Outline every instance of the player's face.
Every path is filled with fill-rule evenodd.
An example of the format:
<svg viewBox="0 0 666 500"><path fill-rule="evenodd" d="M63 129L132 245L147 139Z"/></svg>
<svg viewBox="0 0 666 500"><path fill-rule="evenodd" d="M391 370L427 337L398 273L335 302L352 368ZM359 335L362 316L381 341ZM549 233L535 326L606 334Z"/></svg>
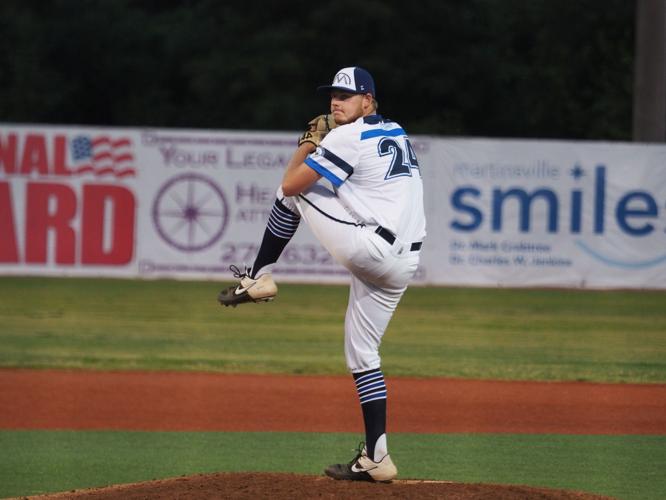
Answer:
<svg viewBox="0 0 666 500"><path fill-rule="evenodd" d="M372 103L372 97L368 94L354 94L346 92L334 90L331 94L330 110L336 123L340 125L351 123L359 118L368 114L368 103Z"/></svg>

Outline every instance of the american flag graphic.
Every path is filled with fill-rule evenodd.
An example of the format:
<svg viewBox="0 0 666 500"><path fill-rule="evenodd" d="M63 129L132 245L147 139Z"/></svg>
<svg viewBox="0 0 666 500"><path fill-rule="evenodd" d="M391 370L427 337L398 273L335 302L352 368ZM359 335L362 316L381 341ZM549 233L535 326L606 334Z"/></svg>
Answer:
<svg viewBox="0 0 666 500"><path fill-rule="evenodd" d="M71 156L76 169L74 174L92 173L97 176L112 175L119 177L134 176L136 172L131 142L129 138L123 138L113 139L107 136L90 137L86 136L78 136L71 141Z"/></svg>

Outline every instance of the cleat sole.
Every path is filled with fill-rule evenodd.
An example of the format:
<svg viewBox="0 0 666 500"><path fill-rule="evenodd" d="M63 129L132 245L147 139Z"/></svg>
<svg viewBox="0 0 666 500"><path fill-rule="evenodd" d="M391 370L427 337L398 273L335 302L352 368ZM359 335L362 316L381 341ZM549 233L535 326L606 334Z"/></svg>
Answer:
<svg viewBox="0 0 666 500"><path fill-rule="evenodd" d="M219 304L227 307L232 306L230 307L236 308L240 304L253 302L254 303L271 302L275 300L275 295L270 297L260 298L256 299L248 298L242 301L234 302L225 302L218 300Z"/></svg>

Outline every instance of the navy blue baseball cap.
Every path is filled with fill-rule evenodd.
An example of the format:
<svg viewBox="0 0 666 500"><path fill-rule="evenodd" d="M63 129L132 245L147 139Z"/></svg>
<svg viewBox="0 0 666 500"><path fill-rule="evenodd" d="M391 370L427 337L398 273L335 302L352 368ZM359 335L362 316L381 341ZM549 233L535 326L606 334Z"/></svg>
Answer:
<svg viewBox="0 0 666 500"><path fill-rule="evenodd" d="M346 67L337 72L331 85L318 86L317 91L323 91L338 90L355 94L364 94L368 93L375 97L375 87L373 78L368 71L360 67Z"/></svg>

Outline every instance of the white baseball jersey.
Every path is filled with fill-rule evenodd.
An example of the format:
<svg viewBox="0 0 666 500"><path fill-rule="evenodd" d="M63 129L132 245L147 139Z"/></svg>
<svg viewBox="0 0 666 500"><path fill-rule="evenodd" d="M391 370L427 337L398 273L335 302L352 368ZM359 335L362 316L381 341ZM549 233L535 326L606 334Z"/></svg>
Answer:
<svg viewBox="0 0 666 500"><path fill-rule="evenodd" d="M358 221L370 226L378 225L389 231L398 239L404 242L420 242L425 236L425 218L423 202L423 186L417 158L407 135L399 124L383 119L379 114L359 118L355 122L335 128L325 137L315 152L308 156L305 163L333 184L341 202Z"/></svg>

